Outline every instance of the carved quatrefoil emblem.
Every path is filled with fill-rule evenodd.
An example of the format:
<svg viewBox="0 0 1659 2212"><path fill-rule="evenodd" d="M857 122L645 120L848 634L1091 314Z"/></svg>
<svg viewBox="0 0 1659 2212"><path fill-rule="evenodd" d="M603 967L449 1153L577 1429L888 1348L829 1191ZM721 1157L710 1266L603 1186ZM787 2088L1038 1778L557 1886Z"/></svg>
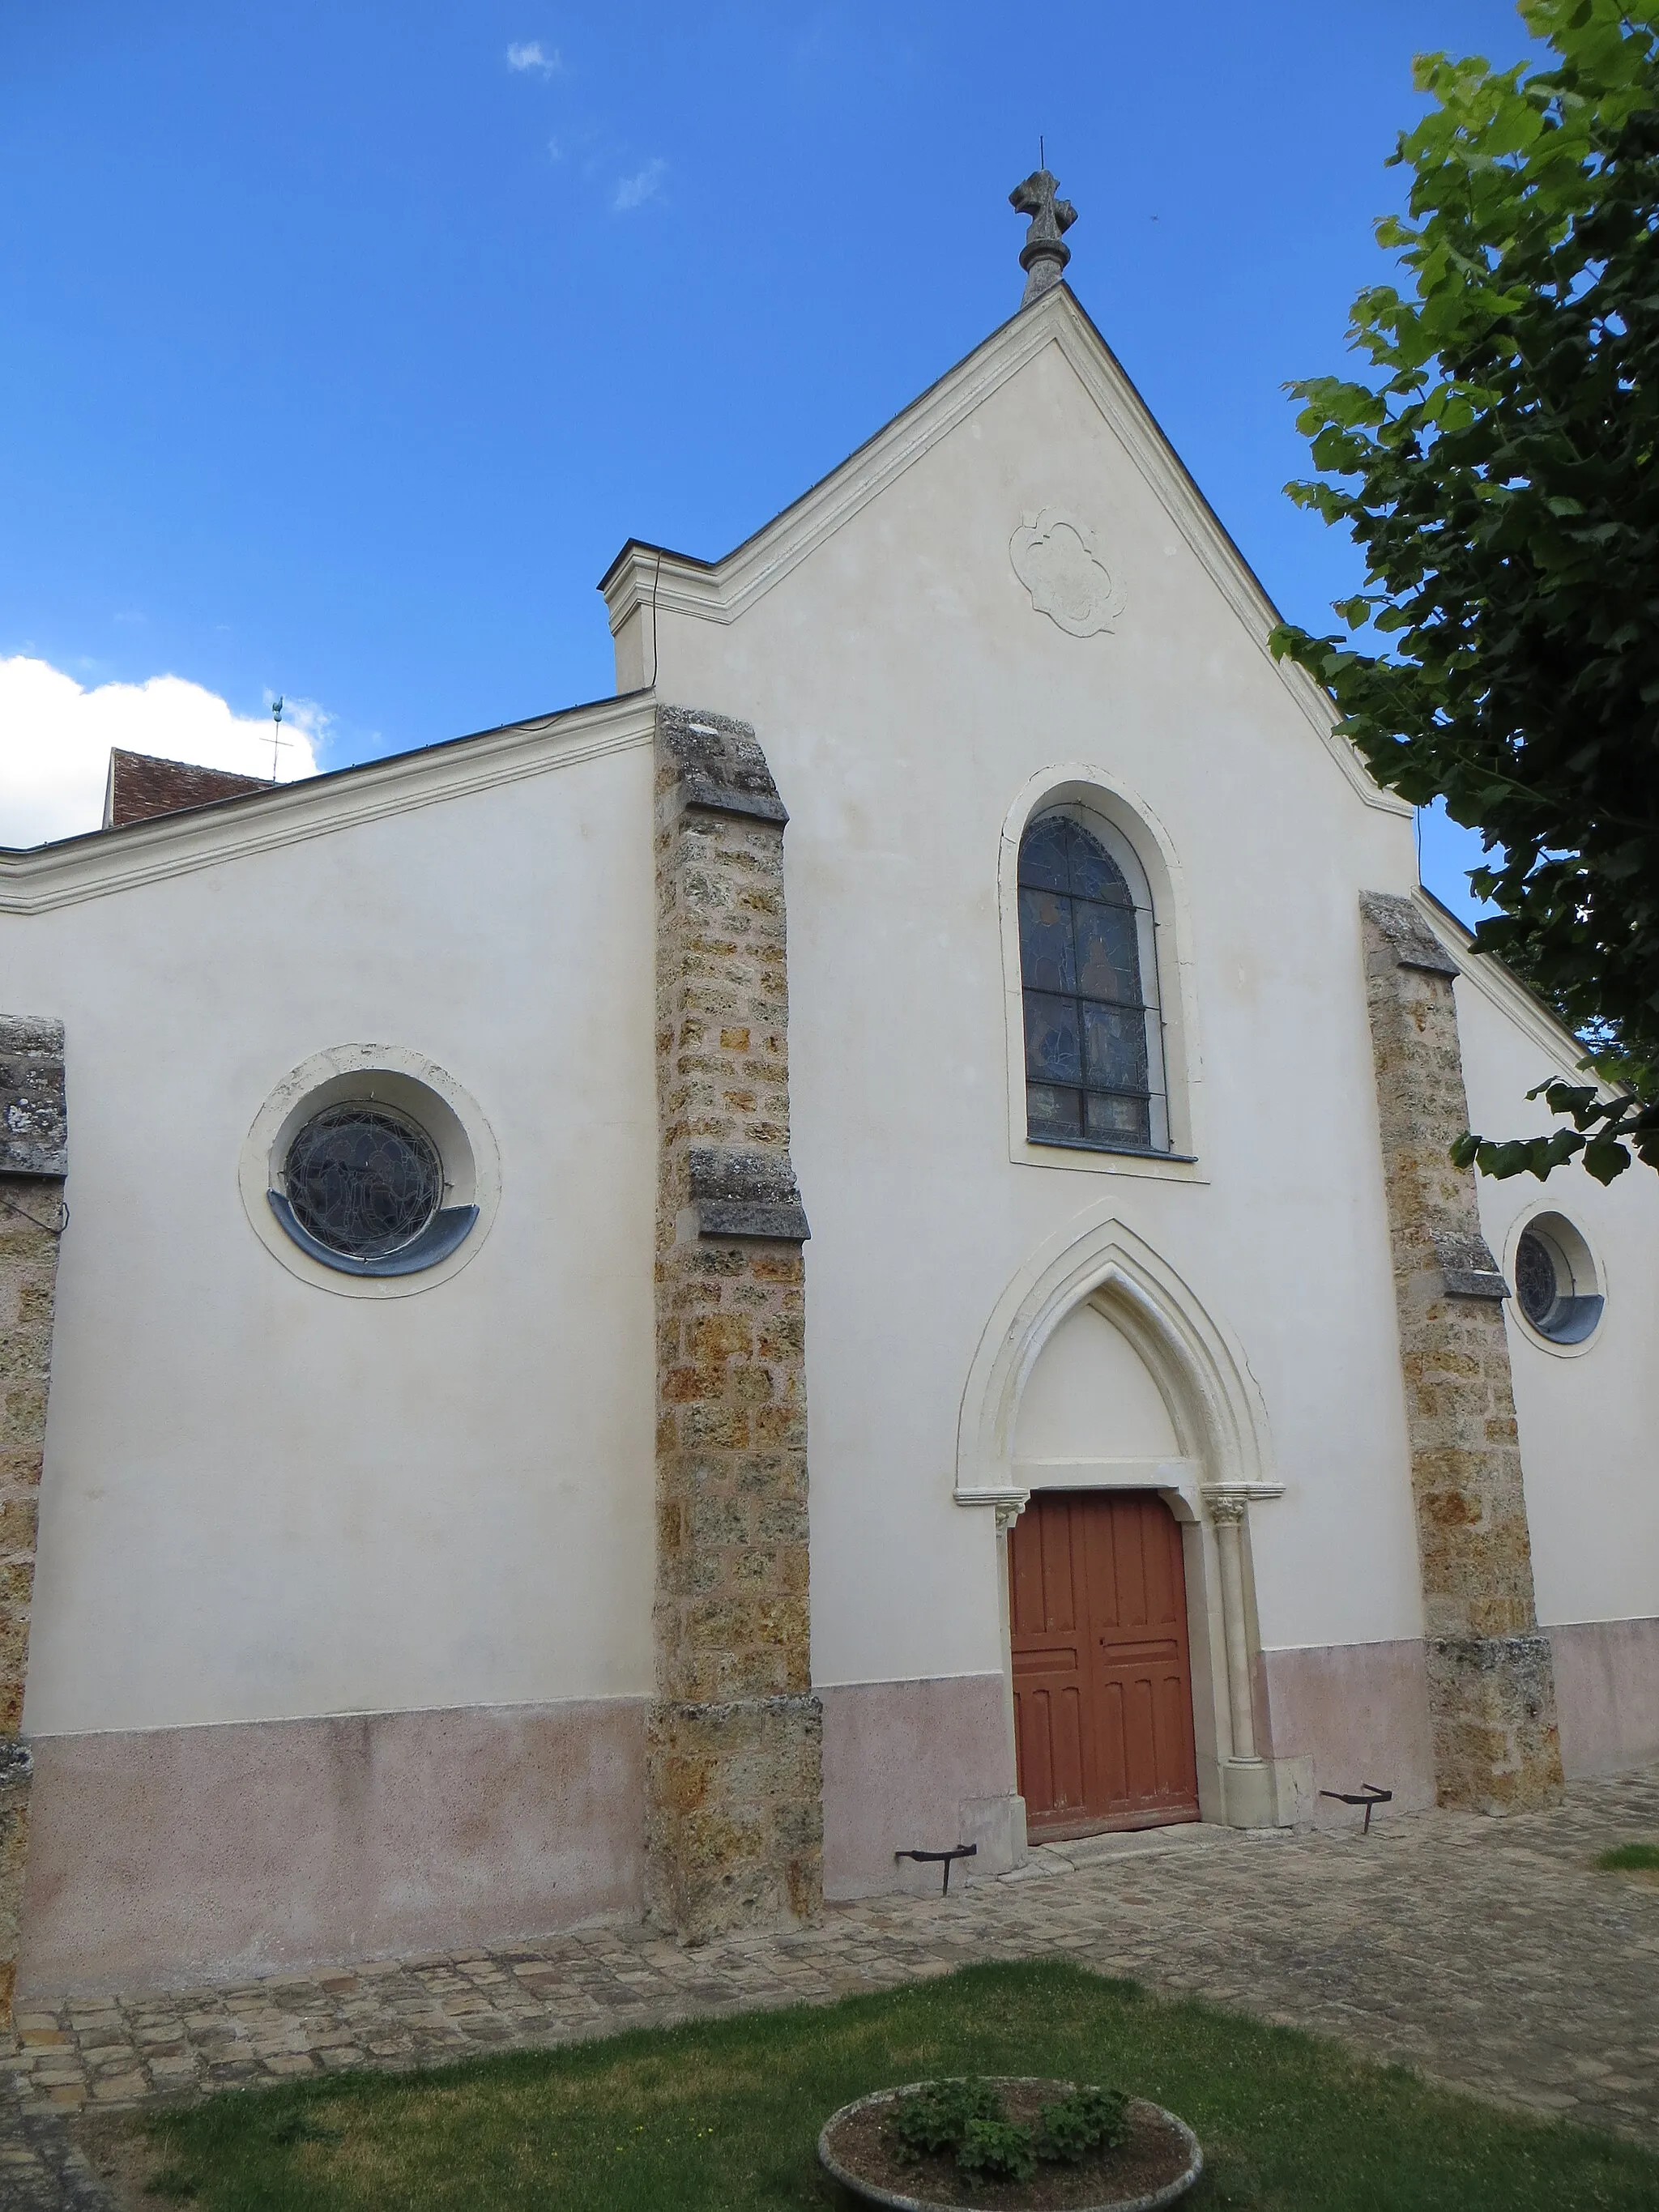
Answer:
<svg viewBox="0 0 1659 2212"><path fill-rule="evenodd" d="M1080 638L1114 629L1124 604L1124 592L1100 550L1094 532L1077 517L1060 508L1046 507L1036 515L1026 514L1010 543L1011 561L1017 575L1030 594L1035 611L1047 615L1068 634Z"/></svg>

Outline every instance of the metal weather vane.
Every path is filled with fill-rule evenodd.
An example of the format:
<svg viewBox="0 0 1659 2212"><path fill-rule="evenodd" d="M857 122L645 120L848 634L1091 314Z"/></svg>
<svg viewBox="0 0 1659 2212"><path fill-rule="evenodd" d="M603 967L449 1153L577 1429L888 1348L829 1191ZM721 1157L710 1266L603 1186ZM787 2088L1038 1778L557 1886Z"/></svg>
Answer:
<svg viewBox="0 0 1659 2212"><path fill-rule="evenodd" d="M283 696L278 696L273 701L271 709L273 722L273 745L271 781L276 782L277 779L279 750L288 747L291 741L281 738L281 726L285 702Z"/></svg>

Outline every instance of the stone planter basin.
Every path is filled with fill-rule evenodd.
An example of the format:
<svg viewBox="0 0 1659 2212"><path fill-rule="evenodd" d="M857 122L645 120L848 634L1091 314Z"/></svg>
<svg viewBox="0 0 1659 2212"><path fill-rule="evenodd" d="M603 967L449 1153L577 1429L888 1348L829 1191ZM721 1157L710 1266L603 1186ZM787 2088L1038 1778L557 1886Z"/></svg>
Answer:
<svg viewBox="0 0 1659 2212"><path fill-rule="evenodd" d="M1018 2212L1027 2191L1017 2184L985 2184L969 2198L961 2194L926 2193L937 2185L919 2176L909 2194L890 2176L878 2179L860 2172L855 2148L848 2142L848 2124L875 2115L926 2085L916 2083L881 2090L842 2107L828 2120L819 2136L819 2162L841 2187L858 2202L891 2209L891 2212ZM1178 2117L1144 2100L1133 2100L1130 2112L1162 2121L1175 2139L1170 2163L1181 2160L1180 2170L1136 2193L1078 2197L1067 2203L1064 2212L1158 2212L1186 2195L1198 2181L1203 2167L1202 2152L1195 2135ZM1044 2090L1060 2096L1076 2085L1033 2077L988 2077L1001 2092ZM1037 2179L1066 2173L1064 2167L1045 2166Z"/></svg>

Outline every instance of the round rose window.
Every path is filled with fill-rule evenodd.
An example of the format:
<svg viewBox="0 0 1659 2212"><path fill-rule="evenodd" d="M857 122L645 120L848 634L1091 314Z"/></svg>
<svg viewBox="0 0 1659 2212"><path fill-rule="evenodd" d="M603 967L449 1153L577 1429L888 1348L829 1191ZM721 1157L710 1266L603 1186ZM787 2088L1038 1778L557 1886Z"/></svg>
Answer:
<svg viewBox="0 0 1659 2212"><path fill-rule="evenodd" d="M1553 1346L1568 1346L1585 1343L1600 1324L1605 1305L1596 1265L1583 1237L1563 1215L1546 1213L1534 1216L1522 1231L1514 1252L1515 1294L1520 1313L1533 1331Z"/></svg>
<svg viewBox="0 0 1659 2212"><path fill-rule="evenodd" d="M409 1117L380 1103L346 1102L327 1107L303 1124L289 1145L283 1171L287 1200L298 1226L329 1252L361 1263L384 1260L415 1243L432 1226L441 1205L445 1179L438 1150L425 1131Z"/></svg>

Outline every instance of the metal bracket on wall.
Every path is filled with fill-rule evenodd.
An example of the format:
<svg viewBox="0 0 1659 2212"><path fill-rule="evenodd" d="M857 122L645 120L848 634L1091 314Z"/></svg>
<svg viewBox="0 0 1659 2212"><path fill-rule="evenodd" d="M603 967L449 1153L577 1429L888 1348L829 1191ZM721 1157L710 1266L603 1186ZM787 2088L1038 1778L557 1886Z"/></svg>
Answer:
<svg viewBox="0 0 1659 2212"><path fill-rule="evenodd" d="M1318 1793L1321 1797L1328 1797L1347 1805L1364 1806L1364 1820L1361 1834L1368 1834L1372 1809L1377 1805L1392 1801L1393 1792L1362 1781L1360 1794L1341 1792L1322 1789Z"/></svg>
<svg viewBox="0 0 1659 2212"><path fill-rule="evenodd" d="M943 1863L943 1877L941 1896L948 1895L951 1863L977 1856L977 1844L969 1844L945 1850L898 1850L894 1854L896 1860L907 1858L921 1863Z"/></svg>

